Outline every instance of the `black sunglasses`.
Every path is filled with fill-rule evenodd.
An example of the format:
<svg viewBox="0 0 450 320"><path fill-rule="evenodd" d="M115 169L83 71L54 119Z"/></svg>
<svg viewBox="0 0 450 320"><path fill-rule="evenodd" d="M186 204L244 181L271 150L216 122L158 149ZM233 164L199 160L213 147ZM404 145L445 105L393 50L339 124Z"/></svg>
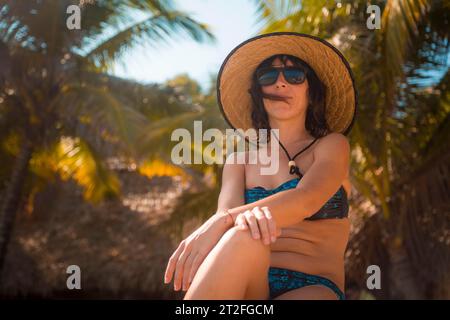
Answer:
<svg viewBox="0 0 450 320"><path fill-rule="evenodd" d="M306 70L300 67L292 66L285 67L268 67L260 69L256 73L256 78L259 85L265 86L274 84L277 80L281 71L284 77L288 83L293 84L300 84L304 82L306 78Z"/></svg>

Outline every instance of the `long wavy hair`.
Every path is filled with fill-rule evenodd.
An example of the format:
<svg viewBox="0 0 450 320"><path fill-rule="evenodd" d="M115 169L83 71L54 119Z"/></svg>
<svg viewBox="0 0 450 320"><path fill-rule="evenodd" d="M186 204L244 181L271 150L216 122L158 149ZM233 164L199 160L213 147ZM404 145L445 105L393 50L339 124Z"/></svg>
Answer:
<svg viewBox="0 0 450 320"><path fill-rule="evenodd" d="M275 95L263 93L261 86L257 83L256 73L262 68L271 66L273 61L278 57L285 66L288 59L295 65L306 69L306 76L309 85L308 94L308 103L305 120L305 128L313 137L318 138L322 137L328 134L330 130L327 124L325 114L325 100L326 88L314 71L306 62L295 56L284 54L277 54L266 59L260 63L253 74L252 79L251 88L248 90L252 98L252 105L251 116L253 127L258 131L258 129L267 129L270 133L270 128L268 116L263 103L263 98L274 100L284 100L285 98ZM270 134L268 134L266 139L270 140Z"/></svg>

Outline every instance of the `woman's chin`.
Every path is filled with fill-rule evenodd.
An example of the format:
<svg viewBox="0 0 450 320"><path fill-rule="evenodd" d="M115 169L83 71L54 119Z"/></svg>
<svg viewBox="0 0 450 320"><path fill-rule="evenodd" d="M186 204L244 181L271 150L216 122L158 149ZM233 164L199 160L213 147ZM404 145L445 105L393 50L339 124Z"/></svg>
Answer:
<svg viewBox="0 0 450 320"><path fill-rule="evenodd" d="M275 118L284 119L290 118L296 114L299 113L294 111L292 107L292 106L285 104L287 105L281 105L273 106L268 113L271 116Z"/></svg>

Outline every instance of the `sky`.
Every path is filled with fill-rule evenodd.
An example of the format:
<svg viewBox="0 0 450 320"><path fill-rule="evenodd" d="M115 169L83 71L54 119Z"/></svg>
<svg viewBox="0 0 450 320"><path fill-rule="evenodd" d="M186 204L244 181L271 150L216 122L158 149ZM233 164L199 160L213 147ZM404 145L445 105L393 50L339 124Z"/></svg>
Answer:
<svg viewBox="0 0 450 320"><path fill-rule="evenodd" d="M253 36L257 35L260 28L256 22L255 5L253 0L176 0L175 3L179 9L187 13L198 22L206 23L217 40L215 44L206 43L200 44L189 38L184 39L170 40L168 45L163 43L157 48L139 46L124 54L122 63L117 63L112 73L117 76L135 80L145 83L157 82L162 83L180 73L186 73L198 82L204 91L208 90L210 79L210 74L217 74L223 61L231 50L244 41Z"/></svg>
<svg viewBox="0 0 450 320"><path fill-rule="evenodd" d="M210 74L217 74L223 61L231 50L247 39L257 35L262 25L257 25L256 6L254 0L174 0L176 8L185 12L199 23L206 23L217 40L215 44L204 43L200 44L189 38L178 36L175 40L169 39L169 45L159 41L157 48L146 46L137 46L125 53L121 62L117 63L111 73L117 76L138 81L144 83L163 83L181 73L186 73L200 84L204 93L208 90L210 83ZM431 77L425 81L430 85L440 79L445 72L445 68L441 70L432 70L427 73Z"/></svg>

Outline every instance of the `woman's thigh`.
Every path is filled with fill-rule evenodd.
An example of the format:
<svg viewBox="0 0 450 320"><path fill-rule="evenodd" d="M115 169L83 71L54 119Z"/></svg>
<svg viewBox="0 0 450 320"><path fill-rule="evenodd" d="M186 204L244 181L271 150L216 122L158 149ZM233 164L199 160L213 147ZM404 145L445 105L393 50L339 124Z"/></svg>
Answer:
<svg viewBox="0 0 450 320"><path fill-rule="evenodd" d="M248 275L247 282L248 282L245 294L244 299L261 300L266 300L269 296L269 291L268 272L270 265L270 246L264 244L261 239L253 239L249 230L241 230L237 228L233 228L233 230L229 230L229 234L228 245L232 246L235 253L239 255L245 256L249 259L245 259L245 265L237 266L243 273ZM237 278L242 275L236 274ZM243 272L248 269L250 272Z"/></svg>
<svg viewBox="0 0 450 320"><path fill-rule="evenodd" d="M268 265L267 268L263 267L263 271L254 274L247 288L244 298L246 300L269 300L269 292L268 269Z"/></svg>
<svg viewBox="0 0 450 320"><path fill-rule="evenodd" d="M268 273L270 262L270 246L264 244L261 239L253 239L249 230L242 230L237 227L233 227L226 232L206 258L198 270L199 277L204 281L209 273L208 270L218 270L210 275L219 278L214 281L218 287L231 286L234 288L242 288L241 299L267 299L269 296Z"/></svg>

